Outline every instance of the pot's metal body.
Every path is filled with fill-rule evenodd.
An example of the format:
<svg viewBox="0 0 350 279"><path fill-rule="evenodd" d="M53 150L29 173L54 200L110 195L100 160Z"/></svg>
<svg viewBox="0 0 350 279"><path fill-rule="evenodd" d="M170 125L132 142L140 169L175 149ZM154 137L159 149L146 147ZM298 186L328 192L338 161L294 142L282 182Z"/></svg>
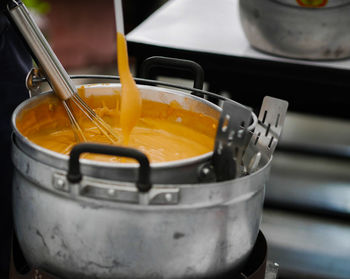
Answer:
<svg viewBox="0 0 350 279"><path fill-rule="evenodd" d="M32 267L39 267L63 278L180 278L214 274L229 269L238 269L244 262L255 243L261 219L265 188L265 183L268 177L272 157L265 145L255 139L254 152L259 152L261 157L256 171L244 177L218 183L179 183L176 178L181 180L187 168L191 168L194 162L181 161L174 164L153 164L151 171L159 174L151 176L152 188L148 193L139 193L131 181L136 179L137 164L111 164L81 160L82 181L78 183L70 183L66 178L68 156L61 155L36 146L24 138L16 128L16 118L19 112L42 95L25 102L17 108L13 115L14 134L13 139L13 160L15 167L13 187L13 202L15 230L25 257ZM205 103L207 112L218 113L216 108ZM207 154L202 158L196 158L193 160L209 160L211 154ZM181 93L171 93L183 97L189 95ZM153 87L153 96L159 90ZM162 175L162 169L169 169ZM166 100L165 95L159 100Z"/></svg>
<svg viewBox="0 0 350 279"><path fill-rule="evenodd" d="M341 0L323 1L324 5L316 5L312 8L303 6L299 3L307 3L311 1L281 0L239 0L239 7L241 23L246 36L252 46L267 53L294 58L308 59L313 60L328 60L345 58L350 56L350 0Z"/></svg>
<svg viewBox="0 0 350 279"><path fill-rule="evenodd" d="M266 180L269 172L269 162L264 168L249 176L226 182L207 184L154 185L149 194L154 197L150 202L156 204L142 205L138 203L113 201L113 196L139 196L134 184L98 179L86 176L80 184L72 185L68 184L63 170L40 163L18 148L14 142L13 157L16 168L13 186L13 198L15 229L23 252L32 267L40 267L64 278L181 278L193 276L208 275L230 268L239 268L244 262L255 243L261 219ZM88 195L95 189L104 189L111 194L110 200L93 198ZM60 181L66 183L67 191L58 189ZM173 202L160 203L172 199Z"/></svg>

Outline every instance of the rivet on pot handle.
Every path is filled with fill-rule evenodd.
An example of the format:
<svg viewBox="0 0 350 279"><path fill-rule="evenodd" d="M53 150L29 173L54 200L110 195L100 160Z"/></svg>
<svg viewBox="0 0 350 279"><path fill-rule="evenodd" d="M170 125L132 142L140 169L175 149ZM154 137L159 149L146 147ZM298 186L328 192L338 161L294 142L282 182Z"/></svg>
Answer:
<svg viewBox="0 0 350 279"><path fill-rule="evenodd" d="M83 153L95 153L99 154L112 155L122 157L132 158L138 161L140 165L139 169L138 178L136 186L139 191L143 193L148 192L152 187L150 180L150 164L148 159L146 155L140 151L132 148L123 147L111 145L107 145L90 143L81 143L73 147L70 153L67 178L69 182L74 183L78 183L82 180L82 175L80 169L79 157Z"/></svg>

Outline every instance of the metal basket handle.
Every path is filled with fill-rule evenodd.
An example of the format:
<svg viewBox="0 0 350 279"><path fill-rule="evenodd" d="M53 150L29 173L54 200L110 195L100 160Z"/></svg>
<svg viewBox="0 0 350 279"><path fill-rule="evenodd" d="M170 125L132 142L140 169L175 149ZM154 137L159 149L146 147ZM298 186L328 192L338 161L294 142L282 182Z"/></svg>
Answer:
<svg viewBox="0 0 350 279"><path fill-rule="evenodd" d="M194 76L194 83L193 88L203 90L204 76L204 71L202 67L197 63L193 61L189 60L173 58L160 56L153 56L148 58L142 63L140 73L140 78L149 78L151 69L156 68L160 68L173 69L183 71L191 72Z"/></svg>

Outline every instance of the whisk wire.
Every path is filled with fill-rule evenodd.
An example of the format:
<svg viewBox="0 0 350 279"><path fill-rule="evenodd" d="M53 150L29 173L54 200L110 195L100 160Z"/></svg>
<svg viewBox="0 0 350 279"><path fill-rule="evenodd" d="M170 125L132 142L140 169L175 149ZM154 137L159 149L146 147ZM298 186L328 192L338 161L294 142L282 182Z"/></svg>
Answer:
<svg viewBox="0 0 350 279"><path fill-rule="evenodd" d="M118 136L108 124L99 116L81 99L79 95L75 94L70 98L75 105L83 112L88 119L94 123L101 132L104 135L113 143L115 144L119 142L119 138Z"/></svg>
<svg viewBox="0 0 350 279"><path fill-rule="evenodd" d="M62 101L63 104L72 126L75 137L78 142L87 142L87 140L83 132L75 118L73 114L72 113L71 109L66 101Z"/></svg>

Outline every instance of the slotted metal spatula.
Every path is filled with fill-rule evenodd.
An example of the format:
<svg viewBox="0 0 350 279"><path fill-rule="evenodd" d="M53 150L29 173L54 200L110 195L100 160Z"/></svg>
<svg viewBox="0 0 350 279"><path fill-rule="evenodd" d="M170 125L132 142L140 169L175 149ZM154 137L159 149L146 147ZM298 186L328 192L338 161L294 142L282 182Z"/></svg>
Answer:
<svg viewBox="0 0 350 279"><path fill-rule="evenodd" d="M243 154L249 141L250 136L248 128L252 118L252 113L251 109L232 101L226 100L223 105L223 108L219 122L216 135L214 152L212 160L216 177L216 181L221 181L233 179L239 175L241 168L241 163Z"/></svg>

